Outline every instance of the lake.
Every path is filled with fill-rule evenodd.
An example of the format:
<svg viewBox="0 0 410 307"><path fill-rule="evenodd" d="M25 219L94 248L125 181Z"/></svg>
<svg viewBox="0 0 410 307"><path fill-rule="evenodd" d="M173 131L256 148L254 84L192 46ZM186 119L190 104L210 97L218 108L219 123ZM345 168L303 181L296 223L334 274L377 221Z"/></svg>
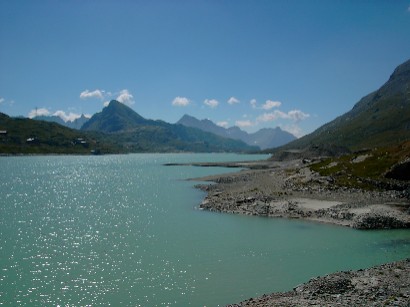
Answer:
<svg viewBox="0 0 410 307"><path fill-rule="evenodd" d="M221 306L266 293L289 290L312 277L342 270L363 268L408 257L410 253L410 230L361 231L343 227L303 221L213 213L196 209L206 194L194 188L195 183L184 179L235 171L216 167L203 168L190 166L165 167L163 163L237 161L266 158L265 156L226 154L131 154L133 155L0 157L0 305L44 305L181 306Z"/></svg>

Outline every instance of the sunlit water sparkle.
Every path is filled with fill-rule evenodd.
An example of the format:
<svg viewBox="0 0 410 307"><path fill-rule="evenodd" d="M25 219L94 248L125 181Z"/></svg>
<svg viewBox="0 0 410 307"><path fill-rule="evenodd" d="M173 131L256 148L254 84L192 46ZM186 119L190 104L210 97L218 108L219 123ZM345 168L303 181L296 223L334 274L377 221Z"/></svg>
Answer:
<svg viewBox="0 0 410 307"><path fill-rule="evenodd" d="M382 231L358 231L342 227L290 220L262 218L205 212L194 209L205 195L192 187L195 183L184 179L225 172L223 168L164 167L167 162L225 161L255 159L259 157L227 154L139 154L95 157L69 156L21 157L0 157L0 303L9 306L32 305L192 306L216 306L235 302L267 292L287 290L312 277L340 270L355 269L404 258L410 255L410 232L406 230Z"/></svg>

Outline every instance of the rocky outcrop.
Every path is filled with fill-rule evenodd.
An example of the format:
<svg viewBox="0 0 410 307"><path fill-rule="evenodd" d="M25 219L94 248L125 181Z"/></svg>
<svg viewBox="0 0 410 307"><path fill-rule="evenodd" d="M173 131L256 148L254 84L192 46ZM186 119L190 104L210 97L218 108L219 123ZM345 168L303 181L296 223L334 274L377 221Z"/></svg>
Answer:
<svg viewBox="0 0 410 307"><path fill-rule="evenodd" d="M407 160L396 165L392 167L392 169L386 173L385 177L387 178L399 180L410 180L410 159L407 159Z"/></svg>
<svg viewBox="0 0 410 307"><path fill-rule="evenodd" d="M406 259L395 263L386 264L363 270L354 271L340 272L320 277L313 278L306 283L296 287L292 291L281 293L274 293L256 298L252 298L237 304L227 305L233 307L252 306L256 307L281 306L298 306L302 307L311 306L404 306L410 306L410 259Z"/></svg>
<svg viewBox="0 0 410 307"><path fill-rule="evenodd" d="M207 192L207 196L199 207L206 210L219 212L289 218L298 218L353 227L359 229L377 229L410 228L410 208L408 198L408 190L400 184L400 188L395 190L387 189L379 191L369 191L353 188L337 186L331 176L320 176L300 162L298 166L286 164L282 167L277 165L272 168L259 169L255 168L251 170L209 178L206 179L217 183L209 185L198 185L198 187Z"/></svg>
<svg viewBox="0 0 410 307"><path fill-rule="evenodd" d="M352 227L359 229L389 229L406 228L410 228L410 223L390 214L385 214L385 215L374 213L366 213L355 217Z"/></svg>

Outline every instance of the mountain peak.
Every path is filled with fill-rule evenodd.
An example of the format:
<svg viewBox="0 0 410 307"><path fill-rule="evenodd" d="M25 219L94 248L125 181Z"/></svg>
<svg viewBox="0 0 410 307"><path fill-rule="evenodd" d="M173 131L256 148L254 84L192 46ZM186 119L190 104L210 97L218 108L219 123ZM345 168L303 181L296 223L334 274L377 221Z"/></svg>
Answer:
<svg viewBox="0 0 410 307"><path fill-rule="evenodd" d="M389 79L389 81L391 81L403 79L409 79L410 77L410 60L408 60L397 67L392 74Z"/></svg>
<svg viewBox="0 0 410 307"><path fill-rule="evenodd" d="M111 100L108 105L109 106L113 107L114 106L121 106L121 105L125 106L125 104L123 104L120 102L116 100Z"/></svg>
<svg viewBox="0 0 410 307"><path fill-rule="evenodd" d="M194 117L185 114L177 123L182 125L199 129L204 131L213 133L223 137L244 141L247 145L258 146L262 149L277 147L287 143L295 139L293 135L280 129L279 127L273 128L264 128L255 133L249 134L236 126L231 127L226 129L217 125L210 120L207 119L199 120Z"/></svg>
<svg viewBox="0 0 410 307"><path fill-rule="evenodd" d="M338 117L332 121L320 127L312 133L301 138L279 149L279 150L300 149L306 148L312 144L319 146L324 146L335 145L344 147L350 150L360 150L364 148L371 148L395 144L410 139L410 59L397 67L391 75L388 81L377 90L364 97L358 102L354 106L350 111Z"/></svg>
<svg viewBox="0 0 410 307"><path fill-rule="evenodd" d="M190 120L192 119L197 120L196 118L187 114L184 114L180 120L181 121L186 120Z"/></svg>
<svg viewBox="0 0 410 307"><path fill-rule="evenodd" d="M203 152L218 151L254 151L258 149L254 146L250 146L241 141L225 139L219 136L196 129L185 127L181 125L174 125L161 121L157 121L146 119L141 116L129 107L118 101L112 100L100 113L96 113L88 122L83 125L82 130L89 130L98 131L106 133L115 133L115 138L124 144L128 148L134 148L135 151L190 151ZM184 118L189 119L189 117Z"/></svg>
<svg viewBox="0 0 410 307"><path fill-rule="evenodd" d="M386 96L399 95L404 95L408 94L410 83L410 59L397 67L391 75L389 79L380 89L376 91L376 94L374 98L376 100L382 99Z"/></svg>
<svg viewBox="0 0 410 307"><path fill-rule="evenodd" d="M103 110L104 112L104 109L114 110L115 109L120 109L129 110L127 109L134 111L131 108L120 102L116 100L111 100L108 104Z"/></svg>
<svg viewBox="0 0 410 307"><path fill-rule="evenodd" d="M132 109L124 104L116 100L111 100L109 104L100 112L95 114L83 125L82 130L95 130L105 132L113 132L126 131L131 130L141 125L150 125L151 121L144 118L137 113Z"/></svg>

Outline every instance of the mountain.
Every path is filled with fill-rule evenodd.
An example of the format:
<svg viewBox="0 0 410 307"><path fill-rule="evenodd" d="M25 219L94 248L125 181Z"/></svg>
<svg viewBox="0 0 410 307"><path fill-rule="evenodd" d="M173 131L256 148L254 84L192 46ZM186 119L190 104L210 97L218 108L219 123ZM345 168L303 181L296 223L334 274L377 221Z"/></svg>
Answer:
<svg viewBox="0 0 410 307"><path fill-rule="evenodd" d="M122 132L131 130L139 126L150 126L154 124L154 121L148 120L145 119L130 108L119 102L115 100L112 100L107 107L104 108L103 111L95 114L83 125L82 130L89 130L105 132L117 132L122 131Z"/></svg>
<svg viewBox="0 0 410 307"><path fill-rule="evenodd" d="M226 129L215 124L211 121L207 119L199 120L194 117L185 114L177 123L185 126L190 127L196 128L201 130L213 133L219 135L224 135Z"/></svg>
<svg viewBox="0 0 410 307"><path fill-rule="evenodd" d="M265 128L251 134L249 134L237 127L224 128L219 126L207 119L199 120L194 117L187 115L185 115L176 123L189 127L197 128L207 132L213 133L223 137L240 140L251 146L257 146L263 149L278 147L296 139L296 137L289 133L279 128Z"/></svg>
<svg viewBox="0 0 410 307"><path fill-rule="evenodd" d="M83 124L89 120L89 118L85 117L83 113L80 118L78 118L73 121L69 121L65 122L61 117L53 115L54 116L37 116L32 119L37 120L38 120L50 122L54 122L72 129L75 129L80 130L83 125Z"/></svg>
<svg viewBox="0 0 410 307"><path fill-rule="evenodd" d="M325 148L335 153L340 152L340 149L345 148L346 150L355 151L367 148L373 148L394 145L410 139L410 59L396 68L386 83L377 90L364 97L358 102L354 106L350 111L330 122L320 127L312 133L275 150L276 153L295 150L304 150L307 148Z"/></svg>
<svg viewBox="0 0 410 307"><path fill-rule="evenodd" d="M42 115L40 116L36 116L32 118L34 120L50 122L53 122L63 126L65 126L65 121L61 118L58 116L53 115L51 116Z"/></svg>
<svg viewBox="0 0 410 307"><path fill-rule="evenodd" d="M93 132L93 133L71 129L53 122L36 120L25 118L12 118L5 114L0 113L0 154L46 154L50 153L57 154L79 154L102 153L120 153L122 149L106 139L103 135Z"/></svg>
<svg viewBox="0 0 410 307"><path fill-rule="evenodd" d="M80 118L74 119L76 120L69 122L71 121L66 122L66 126L73 129L78 129L79 131L82 127L90 118L86 117L83 113Z"/></svg>
<svg viewBox="0 0 410 307"><path fill-rule="evenodd" d="M241 141L224 138L215 134L177 124L170 124L165 122L146 119L127 106L113 99L101 112L97 113L87 122L83 125L82 130L89 131L97 131L102 132L115 141L117 145L124 146L125 150L133 152L166 152L173 151L216 152L234 152L255 151L259 148L250 146Z"/></svg>
<svg viewBox="0 0 410 307"><path fill-rule="evenodd" d="M296 139L294 135L281 129L279 126L275 128L263 128L256 132L249 135L250 140L246 143L253 143L257 145L263 149L272 148L278 147L288 143Z"/></svg>

